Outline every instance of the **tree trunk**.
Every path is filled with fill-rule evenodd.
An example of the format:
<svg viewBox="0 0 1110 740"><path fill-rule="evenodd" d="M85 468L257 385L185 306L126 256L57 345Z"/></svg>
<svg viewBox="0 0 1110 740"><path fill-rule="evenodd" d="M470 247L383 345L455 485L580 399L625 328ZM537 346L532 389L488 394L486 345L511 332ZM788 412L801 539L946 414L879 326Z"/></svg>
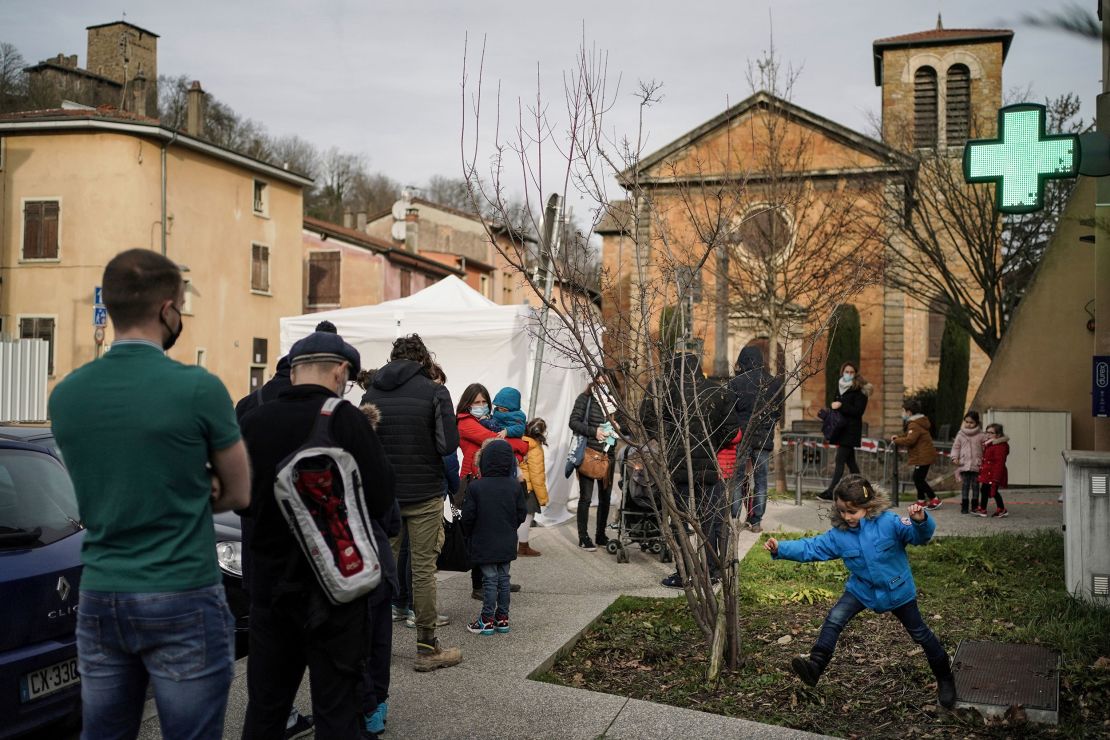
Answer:
<svg viewBox="0 0 1110 740"><path fill-rule="evenodd" d="M714 375L723 378L729 376L728 337L728 297L729 257L727 244L720 244L717 249L717 270L714 363Z"/></svg>
<svg viewBox="0 0 1110 740"><path fill-rule="evenodd" d="M784 493L787 489L786 470L782 455L782 427L785 417L785 405L780 411L780 421L774 425L774 435L772 459L774 463L775 479L775 490ZM768 361L769 372L772 377L777 377L780 371L778 364L778 337L780 328L777 320L771 318L769 336L769 353L770 357ZM784 376L785 382L785 368L781 368Z"/></svg>

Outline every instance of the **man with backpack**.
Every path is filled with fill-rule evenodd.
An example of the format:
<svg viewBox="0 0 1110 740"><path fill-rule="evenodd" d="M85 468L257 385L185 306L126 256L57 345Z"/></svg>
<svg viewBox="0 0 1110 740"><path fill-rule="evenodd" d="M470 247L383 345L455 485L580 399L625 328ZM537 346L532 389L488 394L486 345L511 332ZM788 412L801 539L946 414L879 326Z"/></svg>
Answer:
<svg viewBox="0 0 1110 740"><path fill-rule="evenodd" d="M307 666L309 671L315 724L319 737L359 738L361 700L360 689L367 650L366 631L368 599L364 596L343 602L324 589L320 576L299 544L307 535L285 520L290 504L279 504L275 489L290 479L282 472L289 459L326 428L328 446L349 454L357 465L357 480L361 485L366 513L373 523L377 552L359 551L364 567L382 567L381 588L390 589L392 555L385 549L379 521L393 510L393 475L391 465L365 414L340 398L361 367L358 352L334 333L316 332L295 343L289 354L292 385L242 418L241 427L253 464L251 514L254 520L249 591L251 600L247 714L243 738L270 738L283 736L292 702ZM332 510L327 536L346 525L354 532L358 513L347 506ZM349 566L351 553L341 545L334 561Z"/></svg>

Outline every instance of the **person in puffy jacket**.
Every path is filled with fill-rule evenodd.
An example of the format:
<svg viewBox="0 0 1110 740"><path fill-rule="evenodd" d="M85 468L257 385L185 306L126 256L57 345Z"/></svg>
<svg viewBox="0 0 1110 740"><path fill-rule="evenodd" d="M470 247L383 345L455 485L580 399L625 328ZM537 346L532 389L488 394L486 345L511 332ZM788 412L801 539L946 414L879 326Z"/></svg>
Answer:
<svg viewBox="0 0 1110 740"><path fill-rule="evenodd" d="M856 461L855 450L862 443L862 419L867 407L872 386L860 376L856 364L846 361L841 367L838 382L838 391L830 407L833 411L838 411L843 418L844 424L828 441L837 446L834 471L830 484L826 490L817 495L820 500L833 501L833 492L840 481L846 468L851 474L859 474L859 469Z"/></svg>
<svg viewBox="0 0 1110 740"><path fill-rule="evenodd" d="M749 502L747 527L754 532L762 532L760 523L766 507L769 463L774 446L774 430L781 416L783 383L781 379L773 377L766 368L761 350L756 346L747 346L740 351L734 369L736 374L728 383L728 387L735 397L736 422L742 435L749 439L747 456L752 464L754 499L750 497L745 460L737 461L740 473L732 478L729 485L732 517L739 516L742 501Z"/></svg>
<svg viewBox="0 0 1110 740"><path fill-rule="evenodd" d="M506 431L505 437L512 438L521 438L524 434L526 422L526 415L521 409L521 395L517 389L510 387L503 387L493 399L493 407L491 415L481 420L482 425L494 432Z"/></svg>
<svg viewBox="0 0 1110 740"><path fill-rule="evenodd" d="M991 516L1001 518L1008 516L1000 490L1008 485L1008 472L1006 466L1009 451L1008 438L1004 435L1002 425L995 423L987 426L984 435L982 451L982 460L979 472L980 493L979 504L975 511L976 516L987 517L986 506L989 498L993 496L996 503L996 510Z"/></svg>
<svg viewBox="0 0 1110 740"><path fill-rule="evenodd" d="M953 443L950 454L952 463L956 465L962 482L961 507L961 514L968 514L970 509L975 507L975 500L978 494L978 476L981 462L984 433L981 426L979 413L970 409L964 419Z"/></svg>
<svg viewBox="0 0 1110 740"><path fill-rule="evenodd" d="M891 443L908 450L908 463L914 467L913 480L917 493L917 503L931 510L940 507L941 502L929 484L927 478L929 469L936 459L937 453L930 431L931 424L928 418L923 414L920 402L915 399L905 399L903 406L903 419L907 425L905 434L892 436Z"/></svg>
<svg viewBox="0 0 1110 740"><path fill-rule="evenodd" d="M623 420L614 395L618 390L616 374L604 369L592 380L590 384L576 399L568 423L573 432L584 437L588 448L605 453L609 458L609 473L604 480L596 481L579 473L577 477L579 485L579 498L577 508L577 523L580 548L590 552L596 551L598 546L604 547L608 541L605 531L608 522L616 447L606 433L605 427L607 422L616 432L620 433ZM589 536L589 511L596 483L597 493L596 540L591 540Z"/></svg>
<svg viewBox="0 0 1110 740"><path fill-rule="evenodd" d="M948 656L937 637L923 621L918 605L916 589L906 551L906 545L925 545L935 532L936 523L920 504L908 506L908 516L902 518L888 509L887 499L860 475L848 475L838 484L832 520L834 528L816 537L779 542L773 536L763 545L773 558L806 562L842 559L850 574L844 593L828 614L808 658L795 657L790 667L808 686L814 686L829 663L841 633L850 621L864 609L893 613L914 640L924 651L938 684L938 700L943 707L950 708L955 704L955 685Z"/></svg>
<svg viewBox="0 0 1110 740"><path fill-rule="evenodd" d="M546 421L538 417L529 421L522 439L528 444L529 450L520 464L527 508L527 516L518 530L518 555L528 557L536 557L543 554L529 545L529 537L533 519L548 502L548 493L546 481L546 466L544 450L546 443Z"/></svg>

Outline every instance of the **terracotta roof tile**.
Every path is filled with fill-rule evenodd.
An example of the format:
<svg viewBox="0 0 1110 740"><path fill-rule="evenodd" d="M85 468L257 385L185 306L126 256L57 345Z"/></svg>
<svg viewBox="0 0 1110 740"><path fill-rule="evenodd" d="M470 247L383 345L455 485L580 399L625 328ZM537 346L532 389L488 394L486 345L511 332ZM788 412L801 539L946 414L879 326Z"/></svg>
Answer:
<svg viewBox="0 0 1110 740"><path fill-rule="evenodd" d="M907 44L919 42L938 41L949 41L964 40L976 38L992 38L1013 37L1013 31L1006 29L932 29L930 30L879 39L874 42L875 46L893 44Z"/></svg>
<svg viewBox="0 0 1110 740"><path fill-rule="evenodd" d="M60 108L13 112L0 115L0 121L37 120L46 120L62 118L99 118L152 124L157 125L161 123L159 119L146 116L141 116L133 112L122 110L106 104L94 109L88 108L65 109Z"/></svg>

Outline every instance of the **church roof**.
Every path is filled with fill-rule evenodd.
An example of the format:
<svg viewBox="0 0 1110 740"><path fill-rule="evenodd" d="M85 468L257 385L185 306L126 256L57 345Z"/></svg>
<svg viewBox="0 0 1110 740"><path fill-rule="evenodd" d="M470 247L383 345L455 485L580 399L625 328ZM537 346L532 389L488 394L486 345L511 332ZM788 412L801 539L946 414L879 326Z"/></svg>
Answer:
<svg viewBox="0 0 1110 740"><path fill-rule="evenodd" d="M890 49L928 47L979 42L999 41L1003 44L1002 52L1004 61L1012 42L1014 31L1007 29L953 29L937 28L924 31L879 39L873 42L875 75L875 85L882 85L882 73L883 51Z"/></svg>
<svg viewBox="0 0 1110 740"><path fill-rule="evenodd" d="M644 177L649 169L666 160L710 133L752 109L763 108L776 108L781 115L819 130L826 135L853 148L867 153L890 165L883 170L902 170L912 168L912 162L906 154L878 140L858 132L765 91L759 91L641 160L637 165L621 172L619 177L622 182L632 182L634 174L639 173L641 183L649 179Z"/></svg>

